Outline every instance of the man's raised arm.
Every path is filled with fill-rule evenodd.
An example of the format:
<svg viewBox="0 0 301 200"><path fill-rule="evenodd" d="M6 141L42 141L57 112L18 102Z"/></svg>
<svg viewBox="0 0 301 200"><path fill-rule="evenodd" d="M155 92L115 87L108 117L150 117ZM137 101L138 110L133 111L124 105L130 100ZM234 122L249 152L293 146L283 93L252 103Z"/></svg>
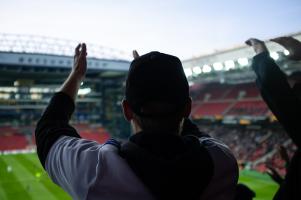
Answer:
<svg viewBox="0 0 301 200"><path fill-rule="evenodd" d="M74 65L68 77L60 88L59 92L55 93L50 102L36 126L35 135L37 148L37 152L42 165L45 169L45 163L47 155L51 147L56 141L59 137L64 136L80 137L79 135L73 127L69 125L69 121L74 110L75 106L75 101L79 87L85 76L87 65L86 57L87 53L86 49L86 45L84 43L78 45L75 50Z"/></svg>

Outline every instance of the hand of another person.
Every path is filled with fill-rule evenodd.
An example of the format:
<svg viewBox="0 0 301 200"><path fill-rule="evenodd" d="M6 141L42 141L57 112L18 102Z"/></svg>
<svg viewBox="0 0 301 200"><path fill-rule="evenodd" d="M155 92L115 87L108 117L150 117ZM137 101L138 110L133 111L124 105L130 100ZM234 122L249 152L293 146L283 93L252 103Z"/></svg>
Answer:
<svg viewBox="0 0 301 200"><path fill-rule="evenodd" d="M85 77L85 75L87 68L87 62L86 55L87 57L86 45L87 44L83 43L77 46L75 50L74 61L74 65L72 69L71 75L75 76L81 80Z"/></svg>
<svg viewBox="0 0 301 200"><path fill-rule="evenodd" d="M256 54L259 54L264 52L268 52L268 50L264 42L258 39L253 38L249 38L251 39L248 39L245 43L250 46L253 47L254 50Z"/></svg>
<svg viewBox="0 0 301 200"><path fill-rule="evenodd" d="M286 49L290 52L289 53L288 58L289 58L293 60L301 60L301 42L298 40L292 37L279 37L277 38L271 39L271 41L275 42L281 45Z"/></svg>
<svg viewBox="0 0 301 200"><path fill-rule="evenodd" d="M267 167L268 169L266 172L272 179L280 185L283 181L284 180L278 172L273 167L268 165Z"/></svg>
<svg viewBox="0 0 301 200"><path fill-rule="evenodd" d="M139 55L137 51L135 50L134 49L132 53L133 55L134 60L135 59L139 58Z"/></svg>

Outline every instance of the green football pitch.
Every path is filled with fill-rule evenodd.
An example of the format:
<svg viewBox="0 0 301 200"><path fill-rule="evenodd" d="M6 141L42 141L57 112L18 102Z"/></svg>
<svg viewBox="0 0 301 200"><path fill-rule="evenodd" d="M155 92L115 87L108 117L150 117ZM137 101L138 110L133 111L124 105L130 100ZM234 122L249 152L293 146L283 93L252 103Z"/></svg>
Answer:
<svg viewBox="0 0 301 200"><path fill-rule="evenodd" d="M33 199L40 200L70 199L72 198L61 189L50 181L50 180L40 164L35 153L29 153L27 154L5 155L0 155L0 200L29 200ZM239 182L243 183L247 185L256 192L256 200L267 200L271 199L278 186L266 175L251 171L241 171Z"/></svg>

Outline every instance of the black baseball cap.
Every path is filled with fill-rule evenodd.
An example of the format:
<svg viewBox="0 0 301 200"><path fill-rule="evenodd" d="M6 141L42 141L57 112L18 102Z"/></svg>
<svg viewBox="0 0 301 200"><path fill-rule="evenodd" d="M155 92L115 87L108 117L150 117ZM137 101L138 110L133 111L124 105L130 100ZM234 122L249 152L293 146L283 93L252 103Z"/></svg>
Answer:
<svg viewBox="0 0 301 200"><path fill-rule="evenodd" d="M180 110L189 100L189 86L183 68L181 61L177 57L159 52L150 52L133 60L130 66L126 82L126 86L125 97L133 111L139 116L152 117L166 116L174 114ZM153 103L157 103L165 105L164 109L160 112L145 111L144 107Z"/></svg>

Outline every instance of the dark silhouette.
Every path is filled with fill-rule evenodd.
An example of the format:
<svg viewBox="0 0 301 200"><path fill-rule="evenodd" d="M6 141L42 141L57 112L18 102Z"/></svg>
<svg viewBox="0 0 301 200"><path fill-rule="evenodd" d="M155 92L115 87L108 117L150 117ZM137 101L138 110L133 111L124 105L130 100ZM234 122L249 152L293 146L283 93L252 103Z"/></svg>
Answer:
<svg viewBox="0 0 301 200"><path fill-rule="evenodd" d="M253 47L257 55L253 59L252 67L257 76L256 82L259 89L264 100L282 125L298 148L290 162L285 178L273 199L294 200L301 199L300 191L301 187L301 152L300 148L301 144L301 127L300 123L301 109L301 101L299 97L300 91L299 87L300 83L297 82L289 83L288 78L285 73L282 72L279 67L269 55L268 50L263 41L253 38L246 41L247 44ZM290 53L289 58L296 60L301 60L301 43L297 40L291 37L282 37L280 38L272 39L272 41L276 42L285 47Z"/></svg>
<svg viewBox="0 0 301 200"><path fill-rule="evenodd" d="M167 199L180 200L187 199L191 200L204 199L230 200L234 199L238 175L238 168L236 160L227 146L221 142L199 131L197 127L188 119L191 109L191 99L189 95L189 86L180 61L177 57L157 52L153 52L140 56L134 51L134 59L131 64L126 82L125 97L122 103L125 119L132 124L133 134L127 142L121 143L113 139L108 140L104 145L91 141L82 139L75 129L68 124L75 107L75 101L80 84L84 78L87 66L86 57L86 44L80 44L75 51L75 64L69 76L62 86L59 92L54 95L37 125L36 132L37 153L43 166L53 181L60 186L71 195L73 199L106 199L113 200L121 199L125 200L129 199Z"/></svg>

